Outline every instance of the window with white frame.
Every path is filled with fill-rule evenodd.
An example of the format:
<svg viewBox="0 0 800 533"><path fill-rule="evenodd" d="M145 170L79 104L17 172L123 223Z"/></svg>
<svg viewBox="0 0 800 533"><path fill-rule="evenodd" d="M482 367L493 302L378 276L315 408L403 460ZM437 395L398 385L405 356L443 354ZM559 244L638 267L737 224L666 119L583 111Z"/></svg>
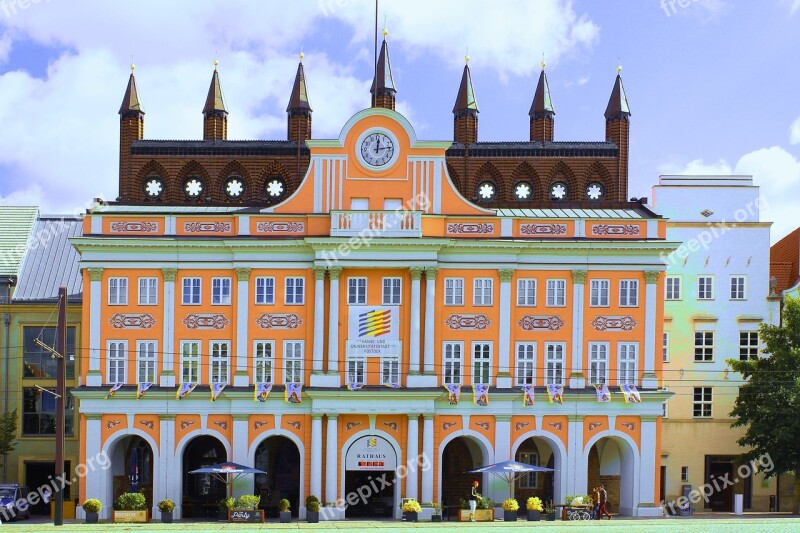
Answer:
<svg viewBox="0 0 800 533"><path fill-rule="evenodd" d="M663 332L662 339L662 362L669 362L669 332Z"/></svg>
<svg viewBox="0 0 800 533"><path fill-rule="evenodd" d="M610 281L606 279L600 279L596 280L591 280L590 285L590 306L597 307L605 307L609 306L609 295Z"/></svg>
<svg viewBox="0 0 800 533"><path fill-rule="evenodd" d="M107 382L111 384L122 383L126 383L127 351L127 341L109 341L107 344L108 348L107 363Z"/></svg>
<svg viewBox="0 0 800 533"><path fill-rule="evenodd" d="M681 300L681 277L677 276L667 276L665 282L665 300Z"/></svg>
<svg viewBox="0 0 800 533"><path fill-rule="evenodd" d="M668 418L668 403L669 402L665 401L662 404L662 418ZM667 387L663 387L664 392L668 392L669 389Z"/></svg>
<svg viewBox="0 0 800 533"><path fill-rule="evenodd" d="M383 278L382 301L383 305L401 305L401 299L402 279L398 277L391 277L389 278Z"/></svg>
<svg viewBox="0 0 800 533"><path fill-rule="evenodd" d="M273 305L275 302L275 277L256 277L256 290L255 292L256 304L263 305Z"/></svg>
<svg viewBox="0 0 800 533"><path fill-rule="evenodd" d="M114 277L108 279L109 292L108 301L109 305L126 305L128 302L128 279L123 277Z"/></svg>
<svg viewBox="0 0 800 533"><path fill-rule="evenodd" d="M536 342L518 342L516 345L516 381L517 385L535 385L535 380Z"/></svg>
<svg viewBox="0 0 800 533"><path fill-rule="evenodd" d="M285 304L295 304L299 305L304 303L304 278L300 277L287 277L285 280Z"/></svg>
<svg viewBox="0 0 800 533"><path fill-rule="evenodd" d="M618 343L618 352L619 360L618 364L619 374L619 384L628 384L635 385L637 382L637 366L638 343Z"/></svg>
<svg viewBox="0 0 800 533"><path fill-rule="evenodd" d="M212 278L212 305L231 305L231 278Z"/></svg>
<svg viewBox="0 0 800 533"><path fill-rule="evenodd" d="M366 305L367 297L367 278L361 277L356 278L348 278L348 304L353 305Z"/></svg>
<svg viewBox="0 0 800 533"><path fill-rule="evenodd" d="M536 306L536 279L517 279L517 305L520 306L531 307Z"/></svg>
<svg viewBox="0 0 800 533"><path fill-rule="evenodd" d="M199 305L201 302L201 279L198 277L188 277L182 279L182 303L185 305Z"/></svg>
<svg viewBox="0 0 800 533"><path fill-rule="evenodd" d="M139 305L157 305L157 297L158 279L153 277L143 277L138 279L139 283L138 301Z"/></svg>
<svg viewBox="0 0 800 533"><path fill-rule="evenodd" d="M710 362L714 360L714 331L696 331L694 335L694 362Z"/></svg>
<svg viewBox="0 0 800 533"><path fill-rule="evenodd" d="M285 383L303 383L303 367L304 347L302 341L292 341L286 340L284 344L283 354L284 358L285 374L284 378Z"/></svg>
<svg viewBox="0 0 800 533"><path fill-rule="evenodd" d="M740 360L745 361L753 359L758 359L759 353L759 336L758 331L740 331L740 342L739 344Z"/></svg>
<svg viewBox="0 0 800 533"><path fill-rule="evenodd" d="M365 371L366 363L366 359L363 357L355 357L349 356L347 359L347 383L362 384L366 383Z"/></svg>
<svg viewBox="0 0 800 533"><path fill-rule="evenodd" d="M137 383L156 383L156 366L157 360L156 351L156 341L137 341Z"/></svg>
<svg viewBox="0 0 800 533"><path fill-rule="evenodd" d="M688 466L682 466L681 469L681 482L687 482L689 481L688 474Z"/></svg>
<svg viewBox="0 0 800 533"><path fill-rule="evenodd" d="M474 283L473 304L476 306L492 306L493 279L489 278L475 278Z"/></svg>
<svg viewBox="0 0 800 533"><path fill-rule="evenodd" d="M549 307L564 307L566 304L566 280L562 279L552 279L547 281L547 298L546 305Z"/></svg>
<svg viewBox="0 0 800 533"><path fill-rule="evenodd" d="M639 299L638 297L639 285L639 281L632 279L620 280L619 289L619 305L622 307L637 307Z"/></svg>
<svg viewBox="0 0 800 533"><path fill-rule="evenodd" d="M210 383L228 383L229 356L230 354L230 343L226 341L211 341L210 346Z"/></svg>
<svg viewBox="0 0 800 533"><path fill-rule="evenodd" d="M735 300L742 300L746 299L746 276L731 276L730 281L730 299Z"/></svg>
<svg viewBox="0 0 800 533"><path fill-rule="evenodd" d="M462 384L463 342L445 342L443 345L444 384Z"/></svg>
<svg viewBox="0 0 800 533"><path fill-rule="evenodd" d="M463 297L464 289L464 278L445 278L445 305L458 306L464 306L464 301Z"/></svg>
<svg viewBox="0 0 800 533"><path fill-rule="evenodd" d="M191 383L195 384L199 383L200 375L200 341L181 341L181 356L180 369L181 383Z"/></svg>
<svg viewBox="0 0 800 533"><path fill-rule="evenodd" d="M491 355L492 353L492 343L488 342L473 342L472 347L472 356L473 371L472 380L473 384L490 384Z"/></svg>
<svg viewBox="0 0 800 533"><path fill-rule="evenodd" d="M528 472L521 475L518 480L518 487L524 489L533 489L538 488L538 472ZM530 465L538 466L538 452L528 451L530 452L519 452L519 462Z"/></svg>
<svg viewBox="0 0 800 533"><path fill-rule="evenodd" d="M398 357L383 357L381 360L381 385L400 384L400 361Z"/></svg>
<svg viewBox="0 0 800 533"><path fill-rule="evenodd" d="M705 300L709 300L714 298L713 285L713 276L698 276L698 299Z"/></svg>
<svg viewBox="0 0 800 533"><path fill-rule="evenodd" d="M256 383L273 383L274 353L274 341L255 341L254 345L253 362L253 375Z"/></svg>
<svg viewBox="0 0 800 533"><path fill-rule="evenodd" d="M563 384L564 380L565 348L565 343L545 343L546 364L545 371L545 384Z"/></svg>
<svg viewBox="0 0 800 533"><path fill-rule="evenodd" d="M589 345L589 363L590 367L589 378L589 383L592 385L608 384L608 359L609 343L603 342L591 342Z"/></svg>
<svg viewBox="0 0 800 533"><path fill-rule="evenodd" d="M712 387L694 387L693 398L693 418L712 418Z"/></svg>

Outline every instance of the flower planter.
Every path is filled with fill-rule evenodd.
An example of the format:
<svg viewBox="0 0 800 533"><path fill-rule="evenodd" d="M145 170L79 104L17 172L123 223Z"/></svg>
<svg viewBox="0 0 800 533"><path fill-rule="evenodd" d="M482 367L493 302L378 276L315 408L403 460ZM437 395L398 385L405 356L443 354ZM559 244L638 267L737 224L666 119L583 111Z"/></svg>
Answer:
<svg viewBox="0 0 800 533"><path fill-rule="evenodd" d="M289 511L282 511L278 514L280 515L280 523L291 523L291 512Z"/></svg>
<svg viewBox="0 0 800 533"><path fill-rule="evenodd" d="M503 513L504 521L517 521L517 511L504 510Z"/></svg>
<svg viewBox="0 0 800 533"><path fill-rule="evenodd" d="M306 516L308 524L309 523L319 523L319 511L306 511Z"/></svg>
<svg viewBox="0 0 800 533"><path fill-rule="evenodd" d="M228 510L228 521L234 523L264 523L264 510Z"/></svg>
<svg viewBox="0 0 800 533"><path fill-rule="evenodd" d="M530 521L540 521L541 517L541 513L540 511L532 510L527 510L527 520Z"/></svg>
<svg viewBox="0 0 800 533"><path fill-rule="evenodd" d="M486 521L490 522L494 520L494 509L477 509L473 517L476 522L482 522ZM461 509L459 513L459 521L468 522L470 519L470 511L467 509Z"/></svg>
<svg viewBox="0 0 800 533"><path fill-rule="evenodd" d="M162 511L161 514L161 522L164 523L173 523L173 511L170 511L166 512Z"/></svg>
<svg viewBox="0 0 800 533"><path fill-rule="evenodd" d="M416 512L405 512L404 514L407 522L418 522L418 513Z"/></svg>
<svg viewBox="0 0 800 533"><path fill-rule="evenodd" d="M441 514L435 514L431 516L431 521L434 522L442 522L442 518Z"/></svg>
<svg viewBox="0 0 800 533"><path fill-rule="evenodd" d="M98 514L100 513L94 512L88 512L88 511L84 514L86 514L86 523L89 524L94 524L98 523Z"/></svg>
<svg viewBox="0 0 800 533"><path fill-rule="evenodd" d="M121 510L119 511L115 510L113 514L113 523L147 523L149 519L147 510Z"/></svg>
<svg viewBox="0 0 800 533"><path fill-rule="evenodd" d="M556 515L555 513L549 513L551 514L547 514L546 517L547 521L555 521Z"/></svg>

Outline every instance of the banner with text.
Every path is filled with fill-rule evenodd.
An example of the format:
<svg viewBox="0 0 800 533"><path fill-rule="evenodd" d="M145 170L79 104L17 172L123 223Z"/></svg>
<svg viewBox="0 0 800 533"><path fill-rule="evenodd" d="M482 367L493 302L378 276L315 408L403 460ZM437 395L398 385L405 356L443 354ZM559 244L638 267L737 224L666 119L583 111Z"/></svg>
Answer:
<svg viewBox="0 0 800 533"><path fill-rule="evenodd" d="M399 307L349 306L348 333L346 355L353 357L362 357L401 356L401 342L399 338Z"/></svg>

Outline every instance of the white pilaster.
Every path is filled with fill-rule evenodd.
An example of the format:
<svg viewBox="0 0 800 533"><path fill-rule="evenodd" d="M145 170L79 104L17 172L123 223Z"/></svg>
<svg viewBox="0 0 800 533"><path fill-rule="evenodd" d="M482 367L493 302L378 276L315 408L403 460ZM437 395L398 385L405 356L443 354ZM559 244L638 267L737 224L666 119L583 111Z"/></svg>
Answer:
<svg viewBox="0 0 800 533"><path fill-rule="evenodd" d="M572 271L573 311L573 323L571 348L572 360L571 373L569 377L569 388L574 389L583 389L586 383L586 379L583 370L583 339L584 317L584 301L585 283L587 272L583 270Z"/></svg>
<svg viewBox="0 0 800 533"><path fill-rule="evenodd" d="M433 501L433 476L434 468L438 468L439 459L434 456L434 437L433 414L425 414L423 424L423 447L424 461L419 461L428 466L422 471L422 478L421 501L427 503Z"/></svg>
<svg viewBox="0 0 800 533"><path fill-rule="evenodd" d="M410 269L411 283L411 302L410 325L409 362L410 367L409 374L418 374L420 366L420 329L422 317L421 314L421 291L420 282L423 270L421 267L413 267Z"/></svg>
<svg viewBox="0 0 800 533"><path fill-rule="evenodd" d="M510 371L511 365L510 360L512 356L510 347L511 331L511 282L514 274L514 270L505 269L499 270L500 284L500 310L498 347L497 351L498 365L497 388L511 388L512 384L512 379Z"/></svg>
<svg viewBox="0 0 800 533"><path fill-rule="evenodd" d="M102 287L102 268L89 268L90 282L89 300L90 312L89 339L89 371L87 377L87 386L102 386L101 361L101 355L102 351L101 340L101 315L103 294Z"/></svg>
<svg viewBox="0 0 800 533"><path fill-rule="evenodd" d="M328 373L336 376L338 381L339 366L338 368L339 352L339 282L342 269L341 267L329 267L330 289L329 321L328 358L328 362L327 369Z"/></svg>
<svg viewBox="0 0 800 533"><path fill-rule="evenodd" d="M175 348L174 332L175 314L175 282L177 275L177 269L171 268L166 268L161 270L164 282L163 295L163 352L162 363L163 365L159 383L163 387L174 387L176 384L176 377L174 371L174 354L177 350Z"/></svg>
<svg viewBox="0 0 800 533"><path fill-rule="evenodd" d="M237 356L236 361L236 367L233 382L234 386L240 386L245 387L250 385L249 381L248 366L250 349L248 340L249 306L249 281L251 272L251 268L236 268L237 282L237 304L236 329L237 333L236 352Z"/></svg>
<svg viewBox="0 0 800 533"><path fill-rule="evenodd" d="M419 454L419 413L410 413L408 416L407 447L407 455L406 462L416 461ZM405 492L407 498L411 498L418 499L418 469L409 467L405 481L406 485ZM429 503L429 500L423 500L424 503Z"/></svg>
<svg viewBox="0 0 800 533"><path fill-rule="evenodd" d="M656 389L658 386L658 380L655 371L656 333L657 303L657 284L660 273L659 271L647 271L645 274L646 283L645 300L645 332L644 355L644 363L642 381L641 385L643 389Z"/></svg>
<svg viewBox="0 0 800 533"><path fill-rule="evenodd" d="M165 473L172 472L173 467L177 467L174 460L174 455L175 415L166 415L162 414L160 417L160 435L158 457L154 458L156 465L153 472ZM158 516L157 512L157 505L159 501L166 499L172 500L175 504L174 516L180 519L182 510L181 506L180 489L180 484L175 482L174 478L170 476L164 476L165 480L161 486L161 490L157 492L154 489L153 498L154 502L153 516ZM156 478L161 478L161 475L155 475Z"/></svg>
<svg viewBox="0 0 800 533"><path fill-rule="evenodd" d="M311 460L310 483L310 494L317 495L321 494L322 468L322 415L318 414L312 414L311 449Z"/></svg>
<svg viewBox="0 0 800 533"><path fill-rule="evenodd" d="M324 325L324 289L325 267L316 267L313 269L315 280L314 328L314 338L313 351L312 372L317 374L322 373L323 361Z"/></svg>
<svg viewBox="0 0 800 533"><path fill-rule="evenodd" d="M248 428L249 414L235 414L233 422L233 432L232 437L233 441L231 444L233 458L231 460L239 464L248 464ZM233 482L233 495L236 496L252 493L253 481L252 477L248 476L242 476Z"/></svg>
<svg viewBox="0 0 800 533"><path fill-rule="evenodd" d="M435 363L434 352L435 319L436 301L436 282L437 268L430 267L425 270L426 278L425 326L424 347L424 374L435 376L434 361Z"/></svg>
<svg viewBox="0 0 800 533"><path fill-rule="evenodd" d="M107 478L110 477L108 470L97 468L88 468L86 477L81 481L84 482L86 498L96 498L102 501L107 501L112 489L108 487ZM86 415L86 421L85 448L87 460L99 456L101 449L100 445L102 438L101 415L97 414ZM110 511L106 511L106 505L101 511L101 516L105 517L110 515ZM78 507L76 511L85 517L82 508Z"/></svg>
<svg viewBox="0 0 800 533"><path fill-rule="evenodd" d="M579 415L570 415L568 425L568 440L569 444L567 453L566 464L567 471L573 473L568 478L565 494L586 494L588 491L588 476L587 465L583 463L583 451L584 447L583 436L583 417Z"/></svg>
<svg viewBox="0 0 800 533"><path fill-rule="evenodd" d="M652 508L656 503L655 487L656 463L657 455L661 452L656 449L657 431L657 425L655 417L641 417L641 438L640 461L640 476L638 490L637 504L639 508L635 514L642 515L652 514L653 511L661 511L658 507ZM641 507L646 505L647 509Z"/></svg>
<svg viewBox="0 0 800 533"><path fill-rule="evenodd" d="M337 497L338 448L338 422L336 413L327 414L326 456L326 474L325 478L326 482L325 486L324 503L332 503L336 501ZM312 494L320 496L312 492Z"/></svg>

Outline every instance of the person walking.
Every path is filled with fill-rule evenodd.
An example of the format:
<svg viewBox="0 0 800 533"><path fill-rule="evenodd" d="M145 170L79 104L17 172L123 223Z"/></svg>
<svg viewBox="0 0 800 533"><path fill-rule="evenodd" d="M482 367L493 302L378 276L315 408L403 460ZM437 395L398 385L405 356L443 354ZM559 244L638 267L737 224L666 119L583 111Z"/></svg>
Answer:
<svg viewBox="0 0 800 533"><path fill-rule="evenodd" d="M479 483L476 479L472 484L469 504L470 506L470 522L475 522L474 515L476 511L478 501L482 498L478 491Z"/></svg>
<svg viewBox="0 0 800 533"><path fill-rule="evenodd" d="M596 486L592 488L592 502L593 506L591 512L592 514L591 519L599 519L600 497L600 490Z"/></svg>
<svg viewBox="0 0 800 533"><path fill-rule="evenodd" d="M604 485L600 485L599 490L599 499L600 503L598 513L598 519L602 519L605 515L609 520L613 517L607 512L608 495Z"/></svg>

